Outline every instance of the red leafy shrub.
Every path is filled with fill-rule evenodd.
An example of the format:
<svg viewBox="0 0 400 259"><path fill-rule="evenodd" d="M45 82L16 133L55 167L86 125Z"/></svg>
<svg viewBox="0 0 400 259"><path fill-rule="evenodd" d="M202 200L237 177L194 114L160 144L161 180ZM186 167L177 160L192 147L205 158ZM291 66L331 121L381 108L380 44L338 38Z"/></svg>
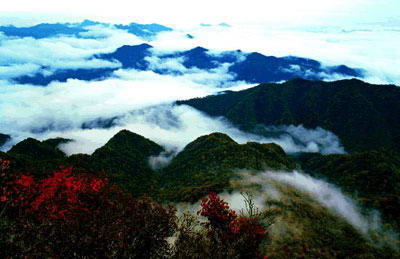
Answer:
<svg viewBox="0 0 400 259"><path fill-rule="evenodd" d="M27 216L33 216L41 222L53 219L63 219L74 216L80 213L97 213L95 206L100 206L99 202L103 204L108 201L111 196L116 194L114 191L116 187L110 185L107 178L84 173L78 174L74 174L71 167L63 167L58 171L43 179L36 179L30 175L19 175L12 181L5 183L5 191L2 196L2 200L9 200L11 207L18 209L20 214Z"/></svg>
<svg viewBox="0 0 400 259"><path fill-rule="evenodd" d="M230 209L227 203L218 197L216 193L210 193L208 197L203 199L201 204L201 208L197 213L205 217L209 220L205 225L210 226L212 229L221 231L226 234L232 234L234 225L237 219L236 212Z"/></svg>
<svg viewBox="0 0 400 259"><path fill-rule="evenodd" d="M75 173L71 167L62 169L42 179L37 179L29 175L20 175L2 185L0 196L0 206L3 205L8 223L2 230L10 234L8 239L4 240L0 256L63 257L154 257L158 258L168 256L170 251L166 238L172 235L175 228L175 209L171 207L165 208L148 198L136 200L118 190L115 186L111 185L106 177L85 173Z"/></svg>
<svg viewBox="0 0 400 259"><path fill-rule="evenodd" d="M258 249L261 243L267 236L267 232L265 228L256 217L250 217L238 216L235 211L231 210L226 202L221 199L215 193L211 193L208 197L203 199L201 204L201 208L197 213L207 218L208 222L202 224L208 228L207 234L212 241L213 244L220 244L225 251L233 250L235 254L238 258L257 258L261 256Z"/></svg>

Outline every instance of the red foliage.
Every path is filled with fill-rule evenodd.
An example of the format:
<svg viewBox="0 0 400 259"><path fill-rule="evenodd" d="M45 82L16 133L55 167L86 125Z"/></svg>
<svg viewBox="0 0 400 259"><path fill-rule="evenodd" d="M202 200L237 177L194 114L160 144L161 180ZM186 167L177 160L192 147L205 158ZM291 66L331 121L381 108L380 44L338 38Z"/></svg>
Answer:
<svg viewBox="0 0 400 259"><path fill-rule="evenodd" d="M260 257L258 249L259 246L263 240L267 236L267 232L257 218L249 218L242 216L238 216L235 211L231 210L225 201L218 197L216 193L210 193L208 197L203 199L201 204L201 208L197 213L205 217L209 220L205 225L210 227L209 236L212 237L217 238L219 242L227 244L227 245L238 244L238 247L234 248L245 258L248 256L255 258Z"/></svg>
<svg viewBox="0 0 400 259"><path fill-rule="evenodd" d="M207 218L209 222L205 223L213 228L222 230L227 233L233 233L233 227L232 222L233 223L237 220L237 216L235 211L231 210L226 202L219 198L216 193L210 193L208 197L203 199L201 205L201 210L198 211L198 214Z"/></svg>
<svg viewBox="0 0 400 259"><path fill-rule="evenodd" d="M11 200L11 206L21 209L24 214L30 214L35 215L37 219L41 221L49 219L59 219L75 215L81 212L88 212L92 204L88 203L90 196L99 196L107 199L116 187L109 185L108 179L104 177L100 179L89 174L74 174L71 167L61 167L59 171L55 172L50 176L46 178L37 180L31 175L18 175L15 180L6 183L6 187L0 199L2 201Z"/></svg>
<svg viewBox="0 0 400 259"><path fill-rule="evenodd" d="M9 169L10 165L11 160L10 162L10 160L6 160L0 159L0 170L4 170Z"/></svg>
<svg viewBox="0 0 400 259"><path fill-rule="evenodd" d="M36 178L29 175L18 175L14 179L3 184L0 190L0 205L5 204L7 217L13 224L9 225L7 231L13 237L4 244L6 249L2 250L0 241L0 258L3 255L19 257L57 257L62 254L66 257L91 257L95 255L101 257L127 257L131 256L160 257L169 252L169 248L166 238L172 235L175 225L175 209L171 207L165 208L148 198L136 200L111 185L106 177L87 173L77 173L70 167L62 167L61 169L42 179Z"/></svg>

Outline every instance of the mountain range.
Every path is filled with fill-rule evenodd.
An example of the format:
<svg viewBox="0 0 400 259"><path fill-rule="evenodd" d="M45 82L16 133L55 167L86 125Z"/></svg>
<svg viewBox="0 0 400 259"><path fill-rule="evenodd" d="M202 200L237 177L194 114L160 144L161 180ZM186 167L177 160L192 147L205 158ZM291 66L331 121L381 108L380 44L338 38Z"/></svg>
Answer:
<svg viewBox="0 0 400 259"><path fill-rule="evenodd" d="M85 172L105 172L112 182L137 198L146 194L161 202L194 202L211 192L238 192L238 184L245 186L245 190L259 189L255 183L246 186L238 171L253 172L254 178L265 170L273 171L278 175L288 171L302 169L315 177L327 179L341 188L351 197L358 197L358 203L367 208L379 209L382 214L384 222L396 230L400 229L398 224L400 161L400 154L394 151L380 150L344 155L298 154L289 156L276 144L250 142L245 144L238 144L226 134L214 133L200 137L187 145L181 152L172 156L170 162L161 167L154 167L151 162L154 158L161 157L166 152L163 147L152 141L132 132L122 130L114 136L103 146L97 149L92 155L78 154L67 156L58 149L59 145L74 140L62 139L52 139L41 141L29 138L19 143L6 153L0 153L0 160L10 160L11 173L30 172L37 177L43 177L60 165L73 166L78 170ZM273 206L270 217L276 217L275 228L287 228L280 234L275 233L272 244L267 245L269 254L279 257L305 246L321 250L307 250L309 254L333 253L338 256L371 257L382 256L386 258L395 258L395 249L385 246L373 245L352 226L340 217L326 209L306 194L289 186L281 187L276 186L284 196L278 201L271 201L269 206ZM301 233L292 232L295 226L304 228ZM291 243L290 251L283 249ZM376 236L376 243L382 237Z"/></svg>
<svg viewBox="0 0 400 259"><path fill-rule="evenodd" d="M245 90L235 92L229 91L216 95L184 101L178 101L177 104L183 105L189 105L211 116L223 116L241 129L262 135L269 136L268 126L287 125L302 125L307 128L315 128L319 127L331 131L339 137L347 151L351 152L368 150L382 147L399 149L400 145L400 105L398 101L400 97L400 89L393 85L372 85L356 79L331 82L315 81L300 79L294 79L281 84L264 84Z"/></svg>
<svg viewBox="0 0 400 259"><path fill-rule="evenodd" d="M31 37L37 39L47 38L60 36L64 36L85 37L80 33L88 32L87 26L94 26L99 25L107 27L114 27L118 29L124 30L137 36L143 38L148 39L155 36L158 33L166 31L172 31L172 28L157 24L147 24L131 23L127 25L119 24L113 24L103 23L89 20L85 20L80 23L43 23L28 27L17 27L12 25L4 26L0 26L0 32L4 33L6 36L17 37Z"/></svg>
<svg viewBox="0 0 400 259"><path fill-rule="evenodd" d="M225 134L217 133L201 137L189 144L174 158L168 166L160 168L151 168L148 158L162 155L165 151L163 147L146 138L126 130L122 130L91 155L79 154L67 156L56 147L59 145L73 140L63 139L52 139L41 141L29 138L13 146L7 153L3 153L1 158L13 161L13 170L17 172L30 170L38 174L44 173L61 164L70 165L94 172L106 171L113 181L136 196L147 194L164 200L183 201L196 201L211 191L220 191L229 185L229 181L234 169L249 169L260 170L266 167L277 169L293 169L295 165L294 161L286 156L285 152L277 144L270 144L248 143L241 146Z"/></svg>
<svg viewBox="0 0 400 259"><path fill-rule="evenodd" d="M333 76L348 77L363 77L363 70L348 67L344 65L334 66L323 66L320 62L310 59L290 56L281 58L272 56L266 56L256 52L249 53L245 53L239 50L235 51L226 51L218 54L214 54L207 49L201 47L197 47L186 51L167 53L158 56L154 54L152 46L146 43L131 46L127 45L123 46L111 53L103 54L98 54L92 57L93 58L115 62L122 66L115 68L78 69L56 70L52 75L45 75L40 73L18 77L13 79L16 83L40 85L47 85L53 81L57 81L64 82L68 79L91 80L101 80L112 76L113 72L119 69L133 69L141 71L152 71L161 74L181 75L187 72L182 70L199 69L210 71L222 66L227 63L230 64L225 73L232 75L232 81L242 81L250 83L276 82L300 77L305 79L320 80ZM166 67L151 63L151 58L157 58L160 63L167 62L173 59L183 67Z"/></svg>

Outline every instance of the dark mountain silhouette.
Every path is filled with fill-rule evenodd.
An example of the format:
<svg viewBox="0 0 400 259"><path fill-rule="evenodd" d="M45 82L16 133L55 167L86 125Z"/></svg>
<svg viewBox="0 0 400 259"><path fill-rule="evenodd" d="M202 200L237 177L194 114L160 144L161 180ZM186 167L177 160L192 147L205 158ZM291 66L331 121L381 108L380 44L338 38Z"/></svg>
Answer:
<svg viewBox="0 0 400 259"><path fill-rule="evenodd" d="M224 116L242 129L248 131L255 131L259 134L264 134L260 125L303 125L308 128L321 127L334 133L340 138L347 151L360 151L382 147L400 147L400 105L398 101L400 97L400 89L392 85L373 85L357 80L344 80L333 82L311 81L300 79L295 79L282 84L262 84L256 87L237 92L228 92L218 95L178 102L176 103L189 105L212 116Z"/></svg>
<svg viewBox="0 0 400 259"><path fill-rule="evenodd" d="M0 133L0 147L1 147L12 138L9 136L10 135Z"/></svg>
<svg viewBox="0 0 400 259"><path fill-rule="evenodd" d="M130 46L126 45L122 46L112 53L108 54L98 55L98 58L102 59L119 61L122 65L123 68L134 68L140 70L146 70L149 63L143 59L146 57L151 56L151 52L148 50L153 47L148 44L142 44L140 45Z"/></svg>
<svg viewBox="0 0 400 259"><path fill-rule="evenodd" d="M88 31L81 26L74 25L66 23L67 24L58 23L52 24L44 23L40 24L30 27L16 27L11 25L9 26L0 26L0 32L3 32L6 36L21 37L31 37L39 39L58 36L63 35L69 35L78 36L80 32Z"/></svg>
<svg viewBox="0 0 400 259"><path fill-rule="evenodd" d="M85 20L80 23L44 23L29 27L16 27L11 25L7 26L0 26L0 32L3 32L6 36L21 37L32 37L38 39L53 37L56 37L62 35L78 37L83 37L80 33L88 31L87 26L100 25L108 27L114 26L119 29L124 30L137 36L148 39L152 37L161 32L168 31L172 31L172 28L157 24L144 24L132 23L127 25L102 23L94 21L89 20Z"/></svg>
<svg viewBox="0 0 400 259"><path fill-rule="evenodd" d="M8 154L22 156L29 159L38 160L47 160L64 158L65 154L61 151L55 148L58 145L54 145L54 140L49 140L42 142L32 138L28 138L20 142L11 148ZM61 143L61 139L60 142Z"/></svg>
<svg viewBox="0 0 400 259"><path fill-rule="evenodd" d="M208 49L197 47L190 50L163 55L159 57L161 60L171 58L183 58L182 65L189 69L194 68L205 69L207 70L216 68L225 63L233 64L228 69L227 73L234 75L233 81L245 81L251 83L273 82L292 79L298 77L308 79L316 79L321 80L334 74L341 76L356 77L363 77L362 70L350 68L344 65L327 67L323 66L320 62L314 60L296 57L284 57L280 58L271 56L266 56L255 52L246 54L241 52L240 50L223 52L217 55L209 53ZM95 55L93 58L103 59L114 62L119 62L124 69L151 70L160 74L179 74L180 72L165 70L167 69L153 69L149 67L149 62L144 58L152 56L151 50L152 46L148 44L142 44L131 46L125 45L111 53ZM111 76L112 72L120 68L99 68L95 69L58 70L48 77L42 74L38 74L31 76L24 76L13 79L17 82L25 84L46 85L53 81L59 81L64 82L70 78L84 80L101 80Z"/></svg>
<svg viewBox="0 0 400 259"><path fill-rule="evenodd" d="M273 56L265 56L257 52L253 52L248 55L244 61L233 65L229 70L237 75L237 80L241 80L253 83L270 82L284 81L299 77L314 80L320 80L326 77L322 74L325 73L329 75L334 74L345 76L357 77L362 76L362 71L357 69L353 69L343 65L330 67L323 67L320 62L310 59L289 56L289 57L278 58Z"/></svg>
<svg viewBox="0 0 400 259"><path fill-rule="evenodd" d="M26 75L28 76L22 76L14 79L17 83L24 84L43 85L47 85L54 81L65 82L69 79L74 79L90 81L95 80L99 80L104 79L110 77L112 73L115 69L111 68L99 68L95 69L80 69L72 70L74 69L62 70L56 70L53 74L49 75L44 75L40 73L36 74L32 76Z"/></svg>
<svg viewBox="0 0 400 259"><path fill-rule="evenodd" d="M130 33L134 34L143 38L150 39L159 33L162 32L172 31L173 29L162 25L153 23L154 24L146 24L130 23L132 24L124 25L115 25L116 28L125 30L129 32Z"/></svg>

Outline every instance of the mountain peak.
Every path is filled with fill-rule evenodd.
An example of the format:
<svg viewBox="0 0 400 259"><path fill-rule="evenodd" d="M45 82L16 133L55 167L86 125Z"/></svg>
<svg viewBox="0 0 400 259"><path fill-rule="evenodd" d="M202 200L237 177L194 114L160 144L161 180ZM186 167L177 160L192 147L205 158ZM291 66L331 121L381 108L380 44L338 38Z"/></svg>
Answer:
<svg viewBox="0 0 400 259"><path fill-rule="evenodd" d="M28 138L13 146L12 149L7 153L12 154L24 155L33 159L43 160L52 159L56 159L65 157L65 154L48 143L44 142L31 138Z"/></svg>
<svg viewBox="0 0 400 259"><path fill-rule="evenodd" d="M200 46L198 46L194 48L188 51L188 52L193 53L203 53L209 50Z"/></svg>
<svg viewBox="0 0 400 259"><path fill-rule="evenodd" d="M199 137L185 147L185 150L201 148L211 148L226 144L237 144L233 139L226 134L218 132L217 132L206 135Z"/></svg>
<svg viewBox="0 0 400 259"><path fill-rule="evenodd" d="M161 148L159 145L148 139L140 135L125 129L120 131L115 135L107 142L105 146L112 146L119 149L128 146L144 147L144 145L147 146L157 147Z"/></svg>
<svg viewBox="0 0 400 259"><path fill-rule="evenodd" d="M115 135L103 146L97 149L93 154L95 158L120 160L123 161L134 161L138 163L146 163L145 161L148 157L153 155L157 155L163 151L162 147L156 143L142 136L127 130L121 130Z"/></svg>
<svg viewBox="0 0 400 259"><path fill-rule="evenodd" d="M124 45L118 48L117 51L122 51L122 50L126 51L131 50L144 50L154 47L146 43L142 43L144 44L134 45Z"/></svg>

